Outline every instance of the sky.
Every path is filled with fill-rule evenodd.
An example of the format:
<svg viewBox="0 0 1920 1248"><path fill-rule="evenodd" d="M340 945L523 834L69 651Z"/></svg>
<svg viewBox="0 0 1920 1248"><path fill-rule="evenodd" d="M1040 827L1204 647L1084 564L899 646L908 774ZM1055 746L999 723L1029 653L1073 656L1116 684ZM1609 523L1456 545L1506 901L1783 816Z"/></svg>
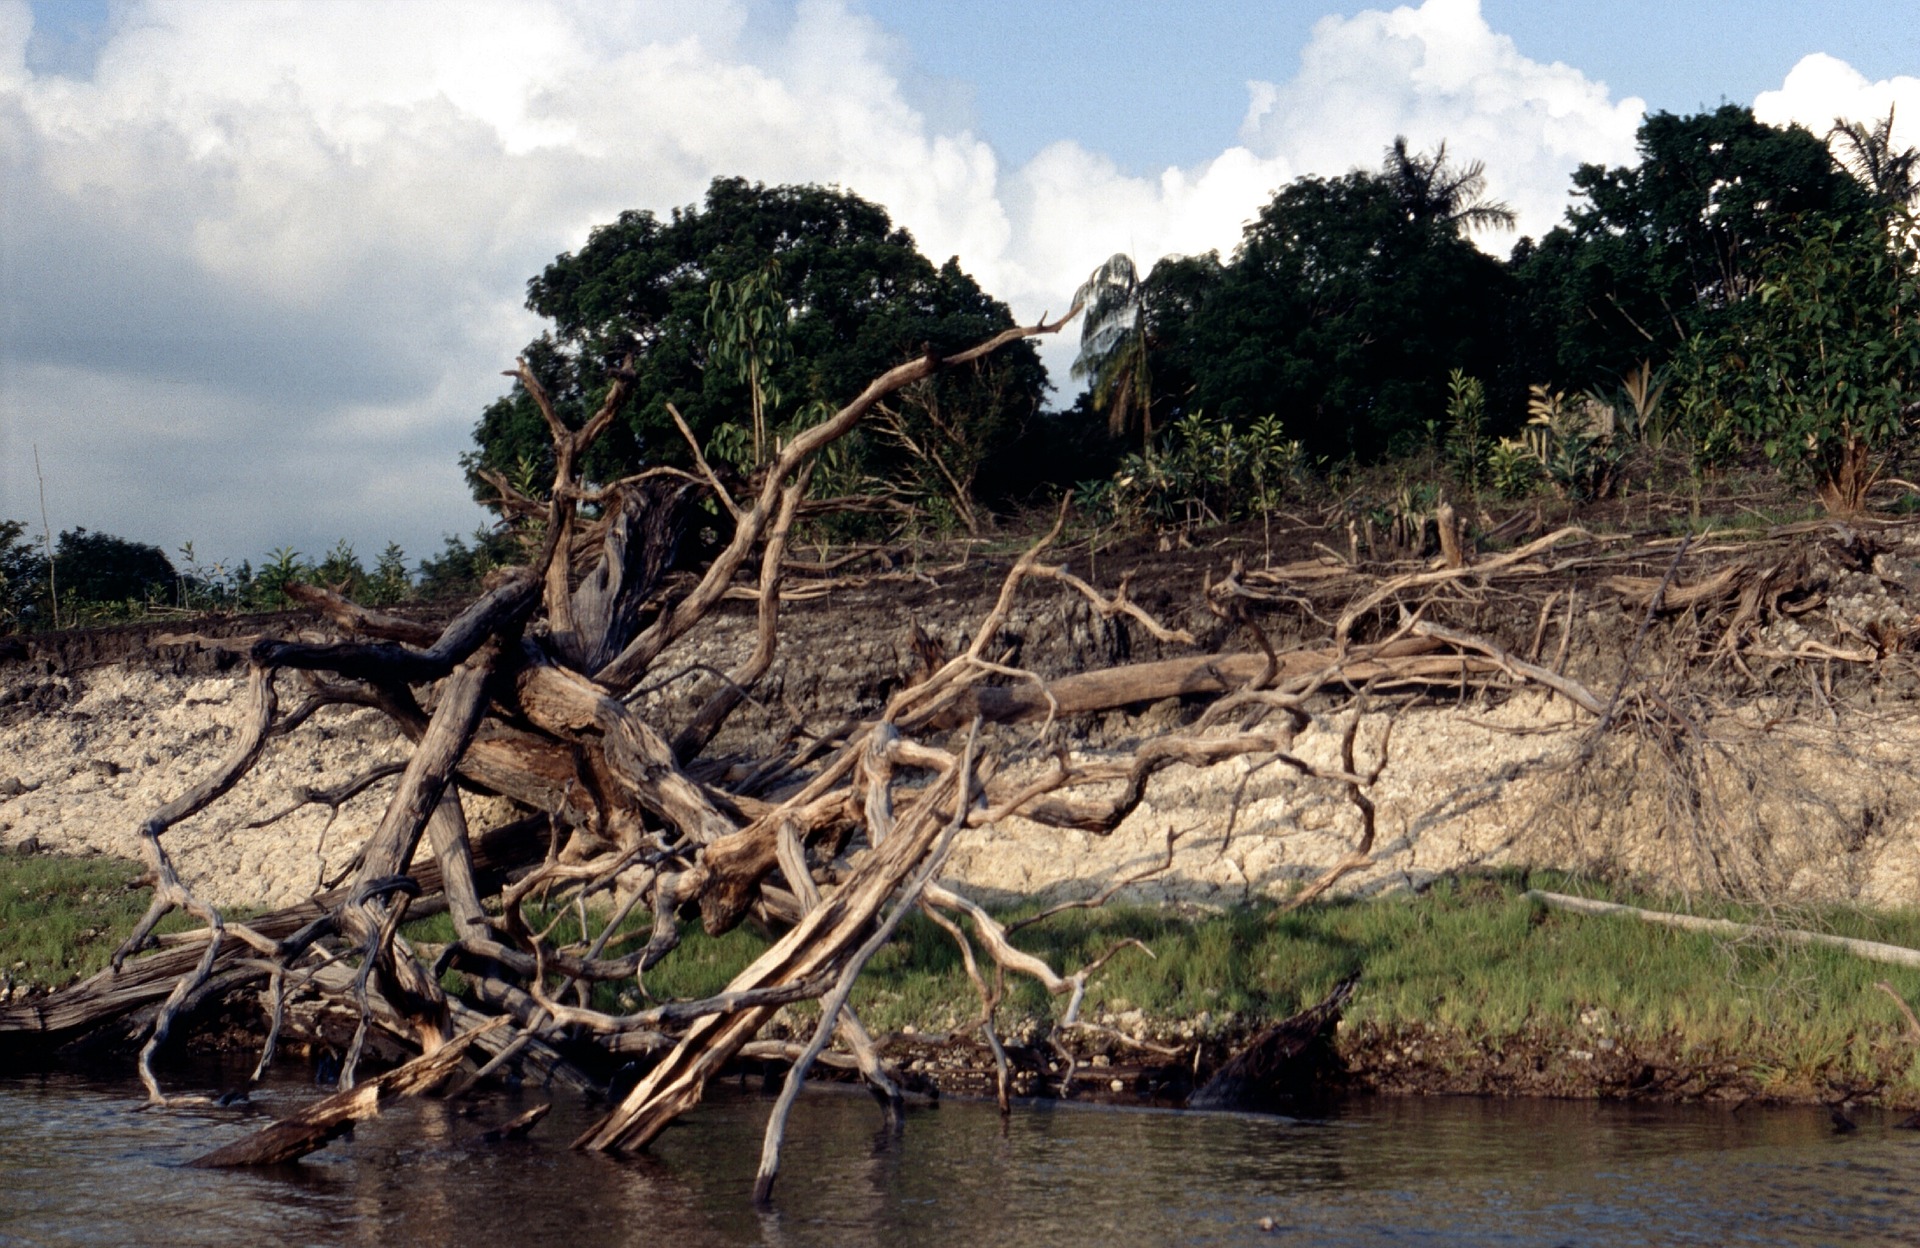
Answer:
<svg viewBox="0 0 1920 1248"><path fill-rule="evenodd" d="M1026 322L1066 309L1077 284L1109 254L1230 253L1244 224L1289 179L1375 166L1395 135L1486 163L1491 192L1520 211L1520 232L1538 236L1561 218L1580 162L1632 163L1635 130L1647 110L1690 112L1734 100L1776 123L1878 118L1899 100L1897 143L1920 145L1920 0L1428 0L1415 4L1105 0L629 0L0 0L0 517L62 531L82 525L231 564L286 546L316 557L344 538L368 561L393 540L416 561L487 518L469 497L456 462L516 353L541 327L523 307L526 280L622 210L694 204L714 176L836 184L885 205L937 264L951 255ZM1063 393L1075 344L1069 333L1042 352Z"/></svg>

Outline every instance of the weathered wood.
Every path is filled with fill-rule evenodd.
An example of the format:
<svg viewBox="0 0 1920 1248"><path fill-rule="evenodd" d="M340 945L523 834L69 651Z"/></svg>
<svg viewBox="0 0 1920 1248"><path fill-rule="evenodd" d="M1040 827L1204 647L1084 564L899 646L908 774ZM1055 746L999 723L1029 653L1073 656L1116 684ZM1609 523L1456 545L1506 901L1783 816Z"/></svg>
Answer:
<svg viewBox="0 0 1920 1248"><path fill-rule="evenodd" d="M47 996L17 999L0 1007L0 1047L10 1043L54 1044L165 998L179 977L192 971L205 952L204 932L164 939L162 949L127 962L117 973L110 968ZM544 818L505 825L476 838L473 853L477 881L489 891L498 886L497 872L539 859L547 843ZM345 902L352 889L344 887L248 921L249 929L270 939L284 940ZM442 878L438 864L422 863L409 868L425 895L440 891ZM227 941L215 961L220 974L253 954L245 945ZM416 901L411 913L431 913L432 906Z"/></svg>
<svg viewBox="0 0 1920 1248"><path fill-rule="evenodd" d="M1835 948L1869 961L1920 968L1920 949L1798 929L1763 926L1677 913L1660 911L1539 890L1529 890L1523 895L1544 906L1589 915L1623 917L1684 930L1733 938L1774 940L1785 943Z"/></svg>
<svg viewBox="0 0 1920 1248"><path fill-rule="evenodd" d="M1323 1001L1264 1029L1188 1098L1189 1109L1274 1111L1301 1097L1327 1093L1326 1080L1339 1063L1327 1041L1360 977L1356 973L1339 982Z"/></svg>
<svg viewBox="0 0 1920 1248"><path fill-rule="evenodd" d="M636 802L699 843L708 843L735 831L740 825L720 808L716 795L685 775L667 742L644 721L637 712L582 675L546 662L528 661L516 672L515 693L518 708L536 725L565 739L594 740L611 772Z"/></svg>
<svg viewBox="0 0 1920 1248"><path fill-rule="evenodd" d="M1031 683L974 687L940 710L927 725L937 729L954 729L978 717L989 723L1021 722L1091 713L1180 696L1217 695L1239 689L1265 672L1268 660L1265 654L1240 653L1171 659L1122 666L1068 676L1037 686ZM1356 685L1383 678L1422 679L1460 673L1457 659L1447 658L1435 663L1407 662L1442 649L1438 641L1406 638L1378 647L1354 646L1343 653L1337 649L1306 649L1278 655L1278 667L1271 684L1338 670L1339 680Z"/></svg>
<svg viewBox="0 0 1920 1248"><path fill-rule="evenodd" d="M1008 344L1031 336L1055 334L1079 313L1078 306L1056 322L1028 327L1012 327L969 349L944 358L930 354L902 363L873 380L861 393L827 419L796 434L762 475L758 496L736 523L734 537L712 561L691 593L631 641L612 661L593 672L594 679L619 692L631 688L666 647L706 617L716 606L777 513L781 493L791 478L826 448L851 432L874 406L893 392L954 366L982 358Z"/></svg>
<svg viewBox="0 0 1920 1248"><path fill-rule="evenodd" d="M831 898L824 901L728 985L728 992L738 992L814 977L839 964L865 934L875 915L920 864L944 828L942 806L962 799L957 766L925 789L911 810ZM617 1107L575 1141L577 1146L599 1151L636 1151L644 1148L669 1123L700 1100L706 1083L764 1025L777 1007L763 1006L696 1020L673 1051L642 1080Z"/></svg>
<svg viewBox="0 0 1920 1248"><path fill-rule="evenodd" d="M433 1053L415 1059L357 1086L331 1095L243 1139L193 1159L188 1165L200 1168L246 1167L285 1164L318 1150L350 1129L355 1122L377 1115L382 1097L420 1095L441 1084L458 1066L468 1049L482 1036L507 1025L505 1018L495 1018L449 1041Z"/></svg>
<svg viewBox="0 0 1920 1248"><path fill-rule="evenodd" d="M257 643L250 654L260 667L326 671L350 678L415 684L441 679L497 633L514 631L537 604L539 584L528 568L511 569L500 583L449 623L432 646L425 649L398 643L307 643L270 639Z"/></svg>
<svg viewBox="0 0 1920 1248"><path fill-rule="evenodd" d="M720 687L695 713L673 742L673 756L683 764L697 756L709 743L751 689L768 672L777 650L780 586L783 574L783 560L796 509L805 493L810 476L804 469L799 477L782 495L780 510L768 537L762 559L754 649L745 662L724 676Z"/></svg>
<svg viewBox="0 0 1920 1248"><path fill-rule="evenodd" d="M604 665L623 649L637 630L641 608L658 586L661 576L676 557L695 487L682 480L656 480L636 483L623 489L604 526L598 560L573 590L570 601L572 632L553 635L553 645L570 666L590 672Z"/></svg>

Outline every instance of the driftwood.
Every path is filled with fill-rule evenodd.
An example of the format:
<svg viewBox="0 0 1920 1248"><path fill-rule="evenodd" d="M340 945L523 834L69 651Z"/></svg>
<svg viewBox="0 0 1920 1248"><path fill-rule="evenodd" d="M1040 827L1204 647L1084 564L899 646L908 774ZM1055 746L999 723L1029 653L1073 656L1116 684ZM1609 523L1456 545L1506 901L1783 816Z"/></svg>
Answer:
<svg viewBox="0 0 1920 1248"><path fill-rule="evenodd" d="M1325 1092L1327 1067L1332 1061L1329 1037L1359 979L1357 973L1339 982L1322 1001L1261 1031L1188 1098L1189 1109L1275 1111L1304 1096Z"/></svg>
<svg viewBox="0 0 1920 1248"><path fill-rule="evenodd" d="M1755 925L1691 915L1660 911L1539 890L1529 890L1524 896L1546 907L1591 915L1626 917L1653 924L1738 939L1761 939L1800 945L1813 945L1838 949L1869 961L1920 968L1920 950L1808 930Z"/></svg>
<svg viewBox="0 0 1920 1248"><path fill-rule="evenodd" d="M284 1164L315 1151L351 1129L356 1122L377 1115L382 1097L420 1095L440 1085L455 1071L467 1048L482 1036L506 1025L506 1019L494 1019L440 1046L437 1050L391 1070L366 1083L337 1092L248 1137L194 1159L190 1164L201 1169Z"/></svg>
<svg viewBox="0 0 1920 1248"><path fill-rule="evenodd" d="M937 876L953 836L1015 818L1100 834L1119 826L1162 770L1246 757L1281 763L1304 782L1344 786L1365 827L1351 856L1303 900L1371 861L1373 809L1368 792L1388 763L1385 741L1368 771L1354 758L1360 694L1538 682L1592 712L1602 701L1552 668L1421 618L1386 624L1419 595L1545 574L1547 557L1606 558L1580 530L1566 529L1507 553L1476 559L1456 522L1445 565L1367 578L1350 565L1301 565L1231 576L1210 588L1203 605L1253 639L1254 650L1175 657L1049 679L1009 666L1003 633L1016 598L1037 584L1078 596L1102 616L1182 653L1199 642L1130 600L1126 578L1109 591L1043 561L1067 514L1014 564L962 653L921 645L918 669L871 715L743 769L714 764L709 746L770 670L778 648L794 528L822 501L808 498L814 460L897 390L1064 322L1011 330L949 358L929 354L892 368L830 417L798 434L744 486L728 489L696 452L697 473L662 468L598 487L581 481L578 465L627 399L624 369L582 427L568 427L524 361L512 373L542 415L554 448L555 476L537 498L491 477L527 555L446 626L430 629L310 586L296 592L337 638L261 636L248 647L249 701L233 753L138 828L155 889L150 908L101 975L49 997L0 1007L0 1042L63 1040L120 1019L145 1042L139 1065L152 1102L167 1101L151 1065L177 1022L219 995L256 990L269 1025L260 1067L303 1012L349 1024L344 1083L375 1038L424 1055L204 1161L257 1165L309 1152L415 1079L457 1078L455 1093L513 1063L560 1087L589 1086L574 1056L633 1058L646 1070L576 1145L609 1152L641 1149L700 1100L709 1081L742 1053L776 1053L794 1064L764 1141L758 1194L772 1190L786 1111L815 1060L852 1066L892 1113L900 1088L847 1000L856 977L906 913L918 909L956 941L982 1003L977 1030L1006 1071L994 1019L1006 974L1030 977L1063 1003L1047 1040L1064 1057L1063 1089L1080 1073L1072 1038L1156 1049L1079 1017L1089 984L1111 956L1152 956L1132 941L1066 973L1015 946L1010 929ZM269 746L334 704L373 708L413 743L378 825L340 886L245 924L228 921L182 882L165 847L168 829L218 803ZM773 933L769 948L718 995L613 1013L594 1004L593 985L643 978L679 946L681 917L696 911L712 933L751 918ZM1016 767L978 726L1056 721L1175 696L1212 704L1192 726L1104 758L1059 751L1047 768ZM683 723L657 723L643 698L667 650L707 624L729 596L754 601L754 643ZM1292 595L1288 579L1347 587L1328 646L1275 649L1245 606ZM1339 766L1314 766L1291 751L1315 697L1354 708ZM703 568L671 573L683 520L704 491L732 528ZM759 1035L783 1004L821 999L822 1022L801 1047ZM511 797L529 818L499 830L469 828L463 792ZM444 908L455 936L443 949L410 946L404 921ZM197 935L153 940L154 924L174 910L201 920ZM591 928L570 945L552 938L552 912L562 906ZM295 803L332 802L370 779L292 794ZM592 920L586 899L619 895L611 919ZM621 929L627 915L652 916L639 947ZM440 988L445 971L459 970L470 987L457 999ZM280 704L287 673L302 673L297 705ZM832 863L835 885L813 878Z"/></svg>

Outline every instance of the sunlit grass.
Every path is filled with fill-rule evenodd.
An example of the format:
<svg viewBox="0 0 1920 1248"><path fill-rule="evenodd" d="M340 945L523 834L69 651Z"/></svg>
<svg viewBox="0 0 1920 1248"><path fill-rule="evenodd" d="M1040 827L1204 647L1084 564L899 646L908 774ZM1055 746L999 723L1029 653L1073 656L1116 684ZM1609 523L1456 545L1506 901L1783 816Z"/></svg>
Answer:
<svg viewBox="0 0 1920 1248"><path fill-rule="evenodd" d="M147 907L149 891L139 883L145 873L139 863L112 857L77 858L0 853L0 969L18 986L54 987L98 972ZM192 921L176 914L161 922L162 933L192 927Z"/></svg>
<svg viewBox="0 0 1920 1248"><path fill-rule="evenodd" d="M1088 1017L1134 1010L1163 1033L1191 1024L1242 1031L1312 1004L1349 973L1362 976L1345 1015L1354 1026L1436 1029L1462 1045L1496 1045L1509 1038L1589 1034L1598 1018L1613 1036L1659 1042L1702 1061L1734 1059L1763 1080L1798 1085L1894 1072L1895 1092L1920 1092L1920 1061L1909 1057L1898 1007L1873 985L1883 979L1910 1001L1920 998L1920 971L1865 961L1841 951L1756 938L1740 940L1542 908L1523 895L1528 886L1754 923L1807 928L1920 949L1920 911L1868 911L1846 906L1799 907L1766 914L1753 907L1603 888L1557 875L1504 873L1444 880L1422 893L1329 902L1288 914L1266 904L1203 914L1134 906L1068 911L1017 932L1013 941L1065 973L1076 970L1130 939L1152 950L1122 949L1092 978L1083 1012ZM0 962L17 983L60 984L98 969L145 907L138 865L120 860L0 856ZM876 1031L946 1032L977 1018L980 1006L951 937L917 914L872 961L853 998L866 1024ZM766 948L766 937L745 927L712 938L689 922L680 948L646 975L643 989L630 980L598 987L599 1008L625 1013L653 999L690 999L716 994ZM1009 977L998 1017L1004 1032L1043 1026L1064 1007L1028 979ZM411 940L447 941L452 927L442 915L408 925ZM571 913L529 910L534 921L557 919L553 940L579 939ZM650 921L640 913L607 955L631 951ZM800 1020L816 1016L810 1004L789 1007Z"/></svg>

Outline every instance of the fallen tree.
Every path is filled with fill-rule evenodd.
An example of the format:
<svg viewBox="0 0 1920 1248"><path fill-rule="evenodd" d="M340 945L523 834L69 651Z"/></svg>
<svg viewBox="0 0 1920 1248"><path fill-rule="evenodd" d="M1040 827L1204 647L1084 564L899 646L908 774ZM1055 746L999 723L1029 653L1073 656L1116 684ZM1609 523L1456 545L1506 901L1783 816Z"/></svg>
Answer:
<svg viewBox="0 0 1920 1248"><path fill-rule="evenodd" d="M1276 653L1240 605L1264 592L1236 573L1206 595L1213 614L1254 635L1257 653L1202 654L1046 680L1006 663L1001 637L1016 596L1036 581L1061 584L1173 646L1195 643L1137 606L1042 561L1066 517L1015 562L967 644L949 657L928 643L919 675L891 694L878 714L743 768L707 758L713 740L768 670L778 645L791 539L817 457L897 390L1032 334L1055 332L1065 321L1014 330L950 357L923 356L890 370L829 418L793 437L737 498L696 453L697 473L663 468L597 487L580 478L581 457L621 411L629 383L617 373L598 411L578 429L564 424L524 361L514 373L547 422L556 470L543 498L496 483L529 552L443 629L380 613L320 588L301 591L340 637L263 637L251 643L245 725L225 762L145 818L138 831L153 883L152 905L99 978L0 1014L0 1035L69 1036L126 1019L144 1038L137 1065L152 1104L169 1103L152 1065L179 1020L213 997L258 987L269 1017L263 1069L298 997L317 998L354 1019L338 1104L231 1158L286 1157L374 1110L378 1097L347 1097L370 1041L430 1058L452 1044L481 1064L466 1083L517 1059L567 1086L590 1085L566 1056L586 1045L648 1063L644 1076L576 1144L609 1152L640 1149L700 1100L706 1084L788 1003L820 999L822 1016L770 1124L759 1194L771 1190L787 1103L815 1057L837 1036L881 1101L897 1106L900 1086L848 1002L852 982L908 910L922 909L958 942L983 1002L976 1028L997 1055L996 1001L976 956L1065 1000L1054 1034L1105 1030L1079 1016L1089 977L1117 950L1067 974L1018 949L992 915L937 879L945 853L960 830L1024 821L1103 834L1137 808L1154 774L1248 755L1348 789L1366 831L1343 873L1363 864L1374 840L1368 790L1388 761L1359 772L1350 728L1339 765L1314 765L1291 752L1310 698L1538 678L1590 714L1603 704L1593 693L1491 644L1410 618L1391 629L1399 594L1471 581L1472 565L1397 577L1369 588L1341 618L1329 648ZM215 805L272 746L333 704L383 713L414 745L383 815L346 878L297 907L245 922L230 921L183 882L166 848L168 830ZM589 986L641 978L679 947L681 921L695 912L710 933L753 918L777 935L765 953L716 996L615 1014L593 1006ZM642 709L650 675L732 595L755 601L755 643L684 723L657 724ZM1047 736L1057 720L1176 695L1213 703L1193 726L1112 755L1075 757ZM624 899L594 937L563 945L527 911L530 901L574 901L618 884ZM668 577L689 510L704 497L732 530L692 577ZM468 827L462 791L504 794L532 814L527 821L477 833ZM450 912L456 937L442 949L412 948L401 925L429 907ZM1565 532L1488 563L1480 574L1525 573ZM642 948L609 957L616 931L636 909L653 917ZM201 921L198 933L154 940L157 922L178 910ZM984 726L1037 722L1039 734L1012 748ZM296 799L336 802L367 777ZM1351 639L1361 618L1385 623L1376 642ZM463 999L441 989L449 968L472 985Z"/></svg>

